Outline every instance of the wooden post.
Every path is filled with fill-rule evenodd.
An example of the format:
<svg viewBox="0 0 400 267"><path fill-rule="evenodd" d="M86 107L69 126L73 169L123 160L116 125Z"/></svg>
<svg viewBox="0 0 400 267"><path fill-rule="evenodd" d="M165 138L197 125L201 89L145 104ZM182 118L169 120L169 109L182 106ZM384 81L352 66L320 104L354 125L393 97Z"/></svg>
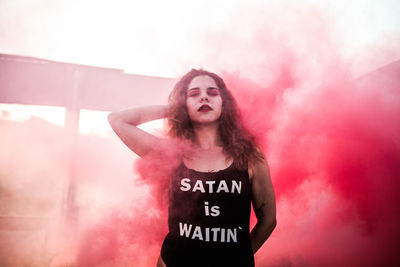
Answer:
<svg viewBox="0 0 400 267"><path fill-rule="evenodd" d="M68 243L73 242L76 238L79 225L79 211L76 202L77 186L76 182L77 174L77 157L76 159L79 137L79 126L80 108L81 100L80 85L83 69L77 66L73 72L72 88L72 92L70 100L66 107L66 114L64 126L65 128L65 148L67 164L66 166L67 170L67 180L64 187L64 192L62 207L62 230L64 234L65 241Z"/></svg>

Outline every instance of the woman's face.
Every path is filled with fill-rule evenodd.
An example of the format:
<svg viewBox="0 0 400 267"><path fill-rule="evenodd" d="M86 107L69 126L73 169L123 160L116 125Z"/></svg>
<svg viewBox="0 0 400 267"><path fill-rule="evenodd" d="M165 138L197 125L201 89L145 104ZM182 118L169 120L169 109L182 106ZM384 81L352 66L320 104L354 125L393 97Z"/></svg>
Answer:
<svg viewBox="0 0 400 267"><path fill-rule="evenodd" d="M203 75L193 78L188 87L187 93L186 104L189 116L192 122L197 123L209 123L216 122L220 117L222 110L222 100L219 89L216 84L213 78L207 75Z"/></svg>

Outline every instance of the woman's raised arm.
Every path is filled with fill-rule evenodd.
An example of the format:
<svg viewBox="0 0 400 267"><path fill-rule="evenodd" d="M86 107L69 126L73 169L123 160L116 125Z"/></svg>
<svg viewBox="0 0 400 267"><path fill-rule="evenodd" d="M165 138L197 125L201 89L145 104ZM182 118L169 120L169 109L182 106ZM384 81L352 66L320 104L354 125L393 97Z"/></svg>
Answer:
<svg viewBox="0 0 400 267"><path fill-rule="evenodd" d="M160 145L161 139L149 133L144 131L137 127L139 125L146 122L163 118L167 116L168 105L162 106L150 106L135 108L113 112L108 115L108 120L113 130L123 142L129 148L139 156L142 157L149 153L155 148Z"/></svg>

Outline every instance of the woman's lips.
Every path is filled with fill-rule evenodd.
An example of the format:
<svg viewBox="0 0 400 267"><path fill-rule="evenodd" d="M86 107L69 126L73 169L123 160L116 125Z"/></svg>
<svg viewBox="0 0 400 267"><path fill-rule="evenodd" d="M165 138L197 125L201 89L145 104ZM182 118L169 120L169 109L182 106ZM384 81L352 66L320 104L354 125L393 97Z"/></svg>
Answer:
<svg viewBox="0 0 400 267"><path fill-rule="evenodd" d="M212 110L212 108L208 105L204 104L206 105L202 105L198 110L198 112L208 112Z"/></svg>

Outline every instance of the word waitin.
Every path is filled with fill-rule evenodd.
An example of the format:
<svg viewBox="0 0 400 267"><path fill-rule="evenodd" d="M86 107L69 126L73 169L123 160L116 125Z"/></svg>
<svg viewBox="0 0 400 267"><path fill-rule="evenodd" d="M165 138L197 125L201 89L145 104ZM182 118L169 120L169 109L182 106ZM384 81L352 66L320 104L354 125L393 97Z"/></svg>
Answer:
<svg viewBox="0 0 400 267"><path fill-rule="evenodd" d="M181 184L180 189L182 191L190 191L194 192L199 191L202 193L219 193L223 192L228 193L235 193L240 194L241 192L241 188L242 182L240 181L238 182L234 180L229 181L229 187L228 184L225 180L215 181L216 180L205 181L199 180L193 181L189 178L182 178L180 184Z"/></svg>
<svg viewBox="0 0 400 267"><path fill-rule="evenodd" d="M182 236L193 239L196 239L207 242L225 242L229 243L232 242L237 243L237 228L229 229L231 228L206 228L208 227L203 228L199 226L194 226L190 224L179 222L179 226L180 236ZM243 229L240 226L239 229Z"/></svg>

